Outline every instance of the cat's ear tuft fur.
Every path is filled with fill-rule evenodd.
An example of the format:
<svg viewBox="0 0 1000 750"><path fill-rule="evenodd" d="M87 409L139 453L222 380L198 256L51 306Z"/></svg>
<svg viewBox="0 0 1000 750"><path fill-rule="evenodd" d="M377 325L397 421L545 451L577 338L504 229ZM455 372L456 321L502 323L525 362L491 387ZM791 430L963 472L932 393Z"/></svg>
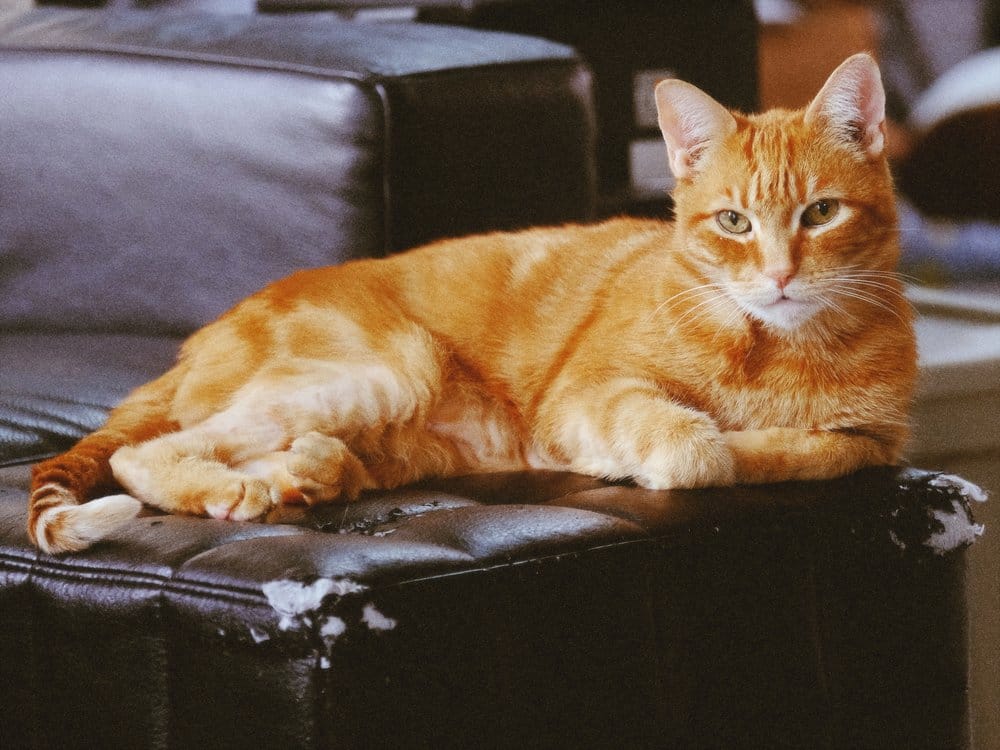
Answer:
<svg viewBox="0 0 1000 750"><path fill-rule="evenodd" d="M860 53L848 58L832 73L823 87L806 110L805 120L808 125L822 119L831 128L834 135L840 141L859 148L865 157L873 159L881 155L885 147L885 95L878 66L870 54Z"/></svg>
<svg viewBox="0 0 1000 750"><path fill-rule="evenodd" d="M694 173L700 160L710 145L736 131L736 121L732 114L710 96L693 85L674 79L668 79L659 83L655 90L659 124L667 147L670 168L676 178L682 179Z"/></svg>

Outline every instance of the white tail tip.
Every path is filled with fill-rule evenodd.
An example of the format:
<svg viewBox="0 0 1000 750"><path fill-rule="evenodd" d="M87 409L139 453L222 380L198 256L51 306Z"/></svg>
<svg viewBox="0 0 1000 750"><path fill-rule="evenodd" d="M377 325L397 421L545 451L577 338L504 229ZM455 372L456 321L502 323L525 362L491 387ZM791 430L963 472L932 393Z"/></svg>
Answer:
<svg viewBox="0 0 1000 750"><path fill-rule="evenodd" d="M53 507L43 512L38 519L36 528L38 545L46 553L74 552L87 548L95 542L106 537L137 516L142 507L142 502L128 495L120 494L96 499L83 504Z"/></svg>

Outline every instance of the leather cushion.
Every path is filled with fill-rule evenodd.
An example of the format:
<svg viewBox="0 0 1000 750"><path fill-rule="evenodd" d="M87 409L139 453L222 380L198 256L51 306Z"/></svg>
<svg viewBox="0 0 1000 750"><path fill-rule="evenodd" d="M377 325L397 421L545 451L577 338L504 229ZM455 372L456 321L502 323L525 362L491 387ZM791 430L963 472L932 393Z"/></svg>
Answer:
<svg viewBox="0 0 1000 750"><path fill-rule="evenodd" d="M410 24L358 25L327 16L272 17L198 14L96 12L49 8L0 17L0 98L6 103L0 131L6 157L0 175L0 194L8 197L0 217L0 327L183 333L203 324L258 287L295 269L378 255L444 235L589 217L593 205L592 134L588 73L569 48L526 37Z"/></svg>
<svg viewBox="0 0 1000 750"><path fill-rule="evenodd" d="M103 423L107 412L132 389L165 371L172 363L179 347L179 339L155 336L95 334L42 334L26 332L6 332L0 335L0 466L35 461L62 450Z"/></svg>

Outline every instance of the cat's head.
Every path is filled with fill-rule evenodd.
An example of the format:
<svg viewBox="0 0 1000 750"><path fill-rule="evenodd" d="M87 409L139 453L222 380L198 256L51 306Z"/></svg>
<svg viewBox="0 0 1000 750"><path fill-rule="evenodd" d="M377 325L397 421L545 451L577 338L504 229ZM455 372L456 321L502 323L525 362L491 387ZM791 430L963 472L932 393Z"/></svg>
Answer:
<svg viewBox="0 0 1000 750"><path fill-rule="evenodd" d="M885 155L885 98L878 68L871 56L858 53L837 68L809 106L799 111L775 110L750 117L729 110L692 85L674 79L661 82L656 89L656 101L670 166L677 180L674 196L678 232L687 261L702 277L751 316L778 330L793 330L825 310L851 315L863 304L875 304L898 259L894 194Z"/></svg>

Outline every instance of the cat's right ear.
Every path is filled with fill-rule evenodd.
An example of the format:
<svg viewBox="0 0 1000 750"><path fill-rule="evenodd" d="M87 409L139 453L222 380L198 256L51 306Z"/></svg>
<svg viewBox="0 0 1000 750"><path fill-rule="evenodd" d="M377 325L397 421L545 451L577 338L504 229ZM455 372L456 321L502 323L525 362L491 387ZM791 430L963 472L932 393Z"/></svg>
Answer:
<svg viewBox="0 0 1000 750"><path fill-rule="evenodd" d="M881 155L885 147L885 94L878 66L873 58L865 53L858 53L845 60L832 74L806 110L804 117L807 125L821 119L827 124L836 138L841 142L858 149L868 158L875 158Z"/></svg>
<svg viewBox="0 0 1000 750"><path fill-rule="evenodd" d="M656 85L655 93L659 124L667 149L670 168L677 180L688 177L697 170L698 163L712 143L717 142L736 131L736 120L728 110L707 94L691 84L675 79L667 79Z"/></svg>

